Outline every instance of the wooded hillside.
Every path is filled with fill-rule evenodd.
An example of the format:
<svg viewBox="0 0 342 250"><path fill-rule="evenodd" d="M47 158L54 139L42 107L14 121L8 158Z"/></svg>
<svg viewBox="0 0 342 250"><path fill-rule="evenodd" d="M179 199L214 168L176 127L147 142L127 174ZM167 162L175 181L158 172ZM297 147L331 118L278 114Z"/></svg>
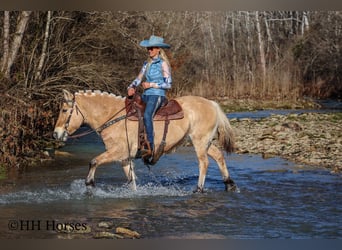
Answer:
<svg viewBox="0 0 342 250"><path fill-rule="evenodd" d="M148 39L151 34L162 36L172 47L167 51L172 65L173 87L168 95L175 96L189 94L212 98L290 100L297 100L305 96L317 98L341 98L342 52L342 12L334 11L239 11L217 12L78 12L57 11L35 12L30 11L14 12L5 11L0 13L1 41L0 51L1 55L0 91L1 95L0 136L1 140L0 161L6 165L18 164L18 158L26 159L36 155L46 144L46 138L50 138L60 100L62 87L69 90L88 89L98 89L118 94L125 95L127 86L137 75L147 55L146 50L138 45L141 40Z"/></svg>

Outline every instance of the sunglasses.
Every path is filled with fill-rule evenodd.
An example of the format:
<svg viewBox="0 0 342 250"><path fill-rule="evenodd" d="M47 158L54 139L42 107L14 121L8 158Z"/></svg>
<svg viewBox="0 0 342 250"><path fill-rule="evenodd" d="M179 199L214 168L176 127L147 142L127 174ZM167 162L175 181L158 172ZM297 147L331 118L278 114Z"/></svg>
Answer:
<svg viewBox="0 0 342 250"><path fill-rule="evenodd" d="M147 47L148 52L149 50L153 50L159 47Z"/></svg>

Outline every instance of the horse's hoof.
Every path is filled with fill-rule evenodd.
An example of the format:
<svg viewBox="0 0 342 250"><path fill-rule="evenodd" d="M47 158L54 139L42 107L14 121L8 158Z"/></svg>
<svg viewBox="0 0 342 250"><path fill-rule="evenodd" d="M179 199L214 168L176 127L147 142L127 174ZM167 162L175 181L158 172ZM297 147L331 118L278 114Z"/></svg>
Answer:
<svg viewBox="0 0 342 250"><path fill-rule="evenodd" d="M228 178L228 179L224 181L225 187L225 191L230 192L234 192L238 191L238 188L234 181L230 178Z"/></svg>
<svg viewBox="0 0 342 250"><path fill-rule="evenodd" d="M204 193L204 189L200 187L197 186L196 189L193 190L193 193Z"/></svg>
<svg viewBox="0 0 342 250"><path fill-rule="evenodd" d="M238 191L238 187L234 184L232 185L227 185L225 189L225 191L230 192L237 192Z"/></svg>
<svg viewBox="0 0 342 250"><path fill-rule="evenodd" d="M87 180L86 179L85 184L88 188L88 186L93 187L95 187L95 183L94 179L90 179L92 180Z"/></svg>

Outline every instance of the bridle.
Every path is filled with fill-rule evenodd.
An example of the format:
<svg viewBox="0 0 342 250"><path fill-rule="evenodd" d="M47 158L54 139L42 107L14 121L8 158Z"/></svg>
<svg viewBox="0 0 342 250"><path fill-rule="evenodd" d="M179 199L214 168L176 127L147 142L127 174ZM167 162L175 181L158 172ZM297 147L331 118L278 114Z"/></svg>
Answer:
<svg viewBox="0 0 342 250"><path fill-rule="evenodd" d="M64 126L65 131L67 132L71 118L74 110L75 104L75 100L74 97L72 101L66 100L63 101L68 104L68 103L72 102L70 114L69 115Z"/></svg>
<svg viewBox="0 0 342 250"><path fill-rule="evenodd" d="M65 134L69 134L68 130L71 118L75 109L76 109L77 113L79 112L82 116L83 120L83 124L85 121L85 117L79 108L76 104L75 97L70 101L71 100L64 100L64 104L65 103L69 104L71 101L71 109L68 117L64 126L64 131L63 136L64 138ZM68 137L72 138L74 137L70 136Z"/></svg>

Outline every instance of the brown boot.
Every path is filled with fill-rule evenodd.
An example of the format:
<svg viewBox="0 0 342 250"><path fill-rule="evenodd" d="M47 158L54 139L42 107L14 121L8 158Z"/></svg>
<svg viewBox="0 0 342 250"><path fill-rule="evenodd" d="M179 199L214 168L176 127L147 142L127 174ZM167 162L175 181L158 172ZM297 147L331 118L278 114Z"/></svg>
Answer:
<svg viewBox="0 0 342 250"><path fill-rule="evenodd" d="M143 148L139 148L135 156L135 158L148 158L152 156L153 154L153 150L152 150L149 142L147 140L144 144Z"/></svg>
<svg viewBox="0 0 342 250"><path fill-rule="evenodd" d="M139 147L135 156L135 158L147 158L151 156L153 152L152 152L150 144L148 140L146 139L145 139L140 147Z"/></svg>
<svg viewBox="0 0 342 250"><path fill-rule="evenodd" d="M146 140L144 147L141 151L142 157L142 158L146 158L152 156L153 152L153 149L151 147L150 142Z"/></svg>
<svg viewBox="0 0 342 250"><path fill-rule="evenodd" d="M154 157L153 156L154 151L149 142L150 141L146 141L146 143L144 149L141 150L142 156L142 158L145 164L150 164L150 160Z"/></svg>

